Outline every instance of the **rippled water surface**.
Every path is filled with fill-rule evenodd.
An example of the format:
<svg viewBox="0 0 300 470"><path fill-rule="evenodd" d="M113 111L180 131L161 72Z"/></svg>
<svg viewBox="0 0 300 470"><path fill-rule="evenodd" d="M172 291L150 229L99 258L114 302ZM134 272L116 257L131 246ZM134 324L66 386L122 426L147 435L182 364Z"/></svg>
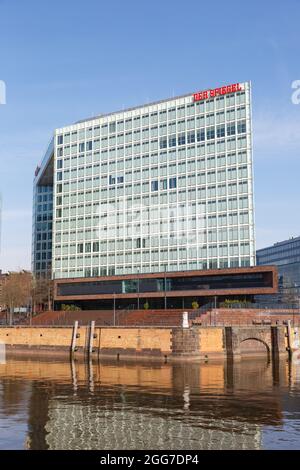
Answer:
<svg viewBox="0 0 300 470"><path fill-rule="evenodd" d="M90 363L28 359L12 359L0 365L0 449L208 449L300 449L300 366L283 360L277 364L263 360L244 360L233 363L173 364L106 362Z"/></svg>

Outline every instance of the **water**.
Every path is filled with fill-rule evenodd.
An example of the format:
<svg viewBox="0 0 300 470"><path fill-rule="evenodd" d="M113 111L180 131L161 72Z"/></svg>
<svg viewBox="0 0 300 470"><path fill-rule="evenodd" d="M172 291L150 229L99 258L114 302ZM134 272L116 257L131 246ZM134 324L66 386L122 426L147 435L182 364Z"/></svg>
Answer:
<svg viewBox="0 0 300 470"><path fill-rule="evenodd" d="M0 365L0 449L205 449L300 449L300 366L283 360L277 364L273 364L264 359L247 360L231 363L178 364L107 362L88 364L64 361L28 359L12 359Z"/></svg>

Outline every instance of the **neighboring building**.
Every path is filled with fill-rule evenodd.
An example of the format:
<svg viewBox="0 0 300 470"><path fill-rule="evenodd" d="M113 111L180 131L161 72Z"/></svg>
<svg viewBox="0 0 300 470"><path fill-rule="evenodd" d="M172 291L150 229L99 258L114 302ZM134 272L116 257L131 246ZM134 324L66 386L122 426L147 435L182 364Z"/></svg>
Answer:
<svg viewBox="0 0 300 470"><path fill-rule="evenodd" d="M278 267L279 283L279 295L274 297L278 300L289 303L297 303L300 298L300 237L296 237L280 242L274 244L274 245L261 249L257 250L256 254L257 260L257 265L274 265Z"/></svg>
<svg viewBox="0 0 300 470"><path fill-rule="evenodd" d="M84 120L72 125L56 130L41 167L36 172L34 187L33 267L35 274L45 274L51 269L53 279L89 278L92 283L97 278L118 276L123 282L121 292L128 293L128 289L138 297L139 283L125 283L125 276L135 277L155 273L159 283L166 273L194 272L231 268L242 268L244 273L255 264L254 212L253 201L251 101L251 87L249 81L203 92L181 96ZM111 297L115 289L111 285L107 293ZM157 284L150 291L160 290Z"/></svg>
<svg viewBox="0 0 300 470"><path fill-rule="evenodd" d="M37 168L35 172L33 196L33 214L32 259L32 272L38 277L51 277L52 247L52 239L53 199L53 138L49 145L41 166Z"/></svg>

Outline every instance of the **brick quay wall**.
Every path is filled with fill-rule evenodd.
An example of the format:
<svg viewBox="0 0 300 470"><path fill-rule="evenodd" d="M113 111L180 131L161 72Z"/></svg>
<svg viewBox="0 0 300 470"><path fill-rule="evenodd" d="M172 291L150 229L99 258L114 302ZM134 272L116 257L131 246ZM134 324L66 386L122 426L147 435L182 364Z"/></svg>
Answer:
<svg viewBox="0 0 300 470"><path fill-rule="evenodd" d="M93 328L81 326L77 330L73 327L28 327L24 326L6 327L0 327L0 346L8 353L44 355L64 355L69 354L80 356L85 355L93 358L105 356L119 359L126 358L138 359L143 358L154 358L159 360L192 361L224 358L229 356L240 357L244 355L288 355L288 348L287 327L282 325L278 326L253 326L223 326L219 327L193 326L189 328L156 327L97 327Z"/></svg>

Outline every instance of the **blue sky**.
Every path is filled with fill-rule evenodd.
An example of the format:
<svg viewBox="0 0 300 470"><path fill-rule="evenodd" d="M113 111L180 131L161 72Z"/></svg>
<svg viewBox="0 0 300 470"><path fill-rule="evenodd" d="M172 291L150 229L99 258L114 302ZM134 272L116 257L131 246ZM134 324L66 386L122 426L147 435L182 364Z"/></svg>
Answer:
<svg viewBox="0 0 300 470"><path fill-rule="evenodd" d="M7 105L0 105L0 190L2 197L2 223L0 269L30 268L31 251L31 214L33 173L45 150L53 129L92 115L116 110L168 97L247 80L252 80L253 103L255 195L257 248L300 234L299 209L300 106L292 103L292 81L300 79L299 60L299 30L300 2L296 0L282 2L260 1L243 2L239 1L214 2L165 0L138 1L134 0L108 2L99 0L72 1L0 0L0 79L7 83Z"/></svg>

